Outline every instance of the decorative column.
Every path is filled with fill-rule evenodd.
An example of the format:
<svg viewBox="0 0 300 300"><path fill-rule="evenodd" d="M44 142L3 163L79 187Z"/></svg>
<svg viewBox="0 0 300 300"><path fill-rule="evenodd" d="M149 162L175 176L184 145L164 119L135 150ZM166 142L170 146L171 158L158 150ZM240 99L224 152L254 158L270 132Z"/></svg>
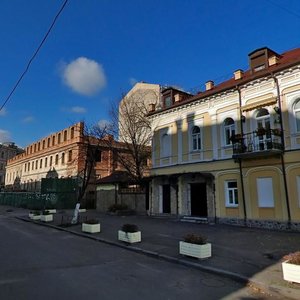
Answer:
<svg viewBox="0 0 300 300"><path fill-rule="evenodd" d="M181 120L176 120L177 131L178 141L178 164L181 164L182 160L182 120L180 119Z"/></svg>

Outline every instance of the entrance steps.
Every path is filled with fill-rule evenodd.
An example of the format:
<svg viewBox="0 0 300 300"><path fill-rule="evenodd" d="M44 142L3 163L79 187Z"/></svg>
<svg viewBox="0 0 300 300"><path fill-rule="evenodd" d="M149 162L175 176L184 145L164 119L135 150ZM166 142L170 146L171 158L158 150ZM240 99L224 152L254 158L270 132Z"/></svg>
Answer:
<svg viewBox="0 0 300 300"><path fill-rule="evenodd" d="M202 217L188 216L183 216L180 220L180 221L185 222L197 223L202 224L208 224L208 219L206 217Z"/></svg>

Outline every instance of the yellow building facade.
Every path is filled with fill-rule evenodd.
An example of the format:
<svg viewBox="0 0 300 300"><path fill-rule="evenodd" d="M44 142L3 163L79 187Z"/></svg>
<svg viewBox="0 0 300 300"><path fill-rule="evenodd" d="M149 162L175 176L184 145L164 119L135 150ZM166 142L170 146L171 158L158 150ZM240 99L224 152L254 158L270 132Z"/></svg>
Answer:
<svg viewBox="0 0 300 300"><path fill-rule="evenodd" d="M150 207L150 214L169 214L197 218L203 221L272 228L300 230L300 48L279 54L268 48L260 48L249 54L249 70L245 71L239 70L235 71L231 79L216 85L211 81L206 82L206 90L193 96L179 97L180 92L174 89L170 100L168 91L162 93L161 107L148 114L152 124L153 141L152 146L152 175Z"/></svg>

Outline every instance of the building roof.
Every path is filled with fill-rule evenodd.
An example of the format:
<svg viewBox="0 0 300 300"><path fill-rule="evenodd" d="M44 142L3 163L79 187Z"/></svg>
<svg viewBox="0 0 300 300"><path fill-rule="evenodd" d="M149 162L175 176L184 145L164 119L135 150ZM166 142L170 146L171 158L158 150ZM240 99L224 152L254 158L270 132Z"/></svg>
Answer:
<svg viewBox="0 0 300 300"><path fill-rule="evenodd" d="M97 180L96 183L96 184L100 184L117 183L127 183L131 181L133 181L132 180L129 175L126 171L115 171L110 175Z"/></svg>
<svg viewBox="0 0 300 300"><path fill-rule="evenodd" d="M300 63L300 47L292 50L285 52L277 56L278 60L274 65L265 68L259 71L254 72L250 69L244 72L242 78L237 80L234 77L215 86L211 89L206 91L200 92L197 94L182 101L174 103L172 106L153 111L148 114L150 116L160 112L165 111L194 101L203 99L209 96L211 96L237 87L259 78L270 75L281 71ZM278 54L270 49L266 47L250 52L249 56L259 50L266 49L275 54Z"/></svg>

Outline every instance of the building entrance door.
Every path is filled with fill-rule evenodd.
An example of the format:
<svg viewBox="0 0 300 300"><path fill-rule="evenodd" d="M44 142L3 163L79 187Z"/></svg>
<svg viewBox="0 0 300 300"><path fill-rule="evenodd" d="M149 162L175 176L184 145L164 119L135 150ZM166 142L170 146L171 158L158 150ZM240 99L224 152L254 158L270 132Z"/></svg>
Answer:
<svg viewBox="0 0 300 300"><path fill-rule="evenodd" d="M191 190L190 188L191 210L191 215L194 216L207 217L207 198L206 187L206 183L192 183L194 184L190 184Z"/></svg>
<svg viewBox="0 0 300 300"><path fill-rule="evenodd" d="M171 213L171 195L170 184L164 184L163 187L163 195L162 201L163 199L162 207L163 213Z"/></svg>

